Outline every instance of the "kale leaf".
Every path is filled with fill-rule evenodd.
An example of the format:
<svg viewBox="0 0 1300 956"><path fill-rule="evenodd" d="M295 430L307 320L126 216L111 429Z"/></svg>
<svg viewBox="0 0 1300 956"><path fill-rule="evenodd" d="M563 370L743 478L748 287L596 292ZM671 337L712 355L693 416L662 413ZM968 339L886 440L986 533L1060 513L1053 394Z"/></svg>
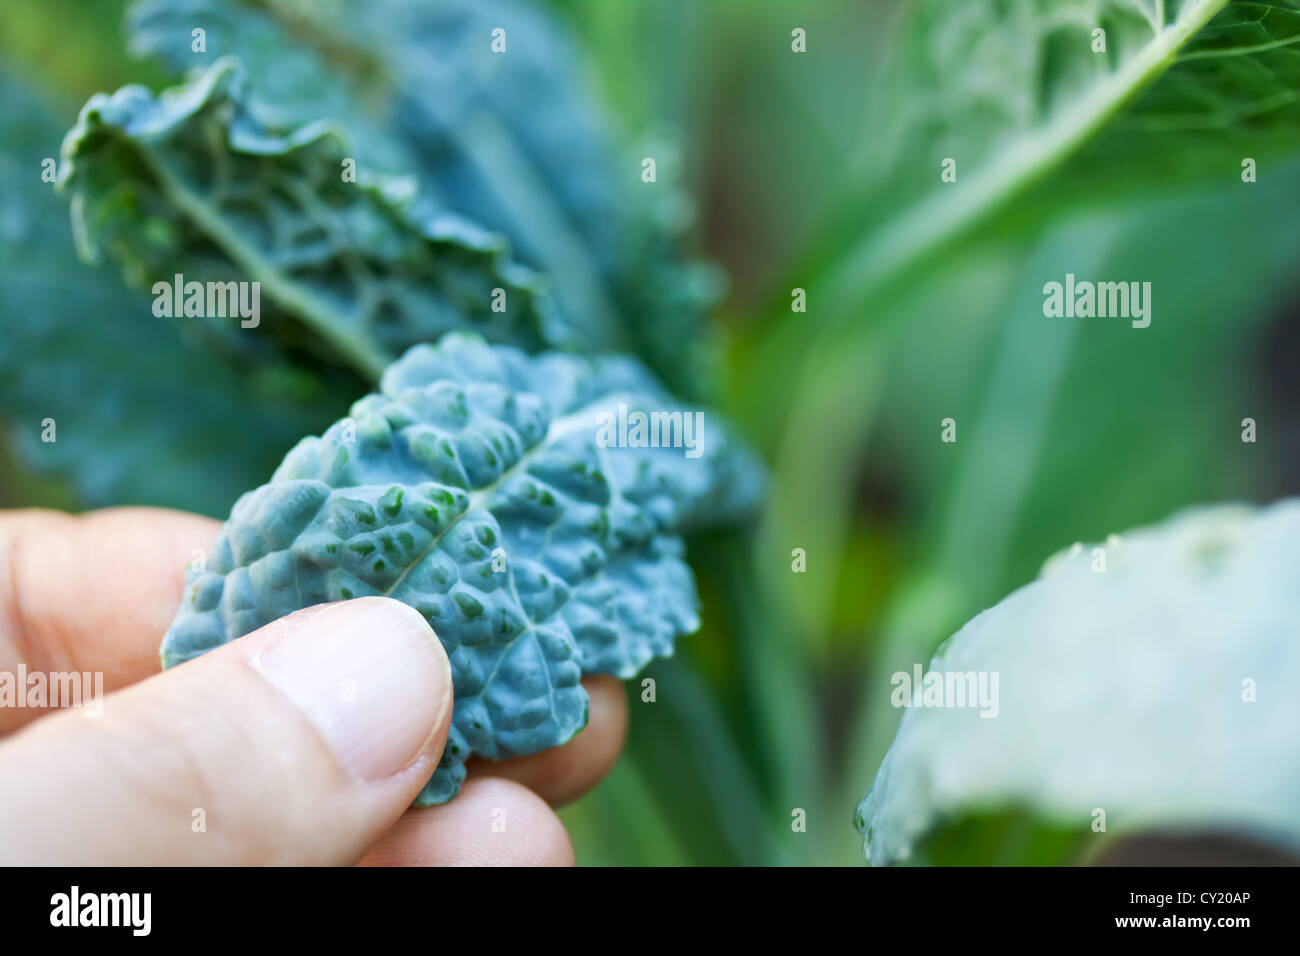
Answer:
<svg viewBox="0 0 1300 956"><path fill-rule="evenodd" d="M439 769L419 798L419 804L442 803L457 793L471 753L498 760L536 752L569 740L587 721L587 697L578 680L588 672L630 677L654 657L671 655L676 637L699 624L692 573L683 559L682 532L745 515L755 504L763 483L758 465L715 418L677 405L637 361L619 357L589 359L555 352L534 357L463 334L450 334L438 346L417 345L384 373L380 391L354 403L349 417L295 447L267 484L241 497L218 538L205 570L190 574L180 611L161 648L164 665L173 666L304 606L379 594L405 601L426 617L449 653L455 681L453 724Z"/></svg>

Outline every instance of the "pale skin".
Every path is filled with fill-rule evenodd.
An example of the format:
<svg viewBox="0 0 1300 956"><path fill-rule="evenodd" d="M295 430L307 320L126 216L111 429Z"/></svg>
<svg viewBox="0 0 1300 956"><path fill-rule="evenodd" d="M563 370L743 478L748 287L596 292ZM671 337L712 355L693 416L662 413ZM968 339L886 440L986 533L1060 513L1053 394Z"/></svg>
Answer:
<svg viewBox="0 0 1300 956"><path fill-rule="evenodd" d="M415 745L400 771L374 780L346 772L313 723L249 662L331 608L302 611L175 669L160 674L158 647L179 603L186 567L196 549L209 549L220 526L212 519L159 509L119 508L75 516L40 510L0 513L0 672L102 672L105 695L102 717L87 718L77 711L0 707L0 849L0 864L173 865L572 865L573 846L552 807L571 801L594 786L612 768L624 740L628 711L620 682L606 676L583 680L591 700L589 725L566 745L534 756L499 762L471 761L469 778L457 798L442 807L409 809L442 752L451 713L450 672L439 644L429 657L430 704L412 718ZM195 808L203 809L204 830L195 831Z"/></svg>

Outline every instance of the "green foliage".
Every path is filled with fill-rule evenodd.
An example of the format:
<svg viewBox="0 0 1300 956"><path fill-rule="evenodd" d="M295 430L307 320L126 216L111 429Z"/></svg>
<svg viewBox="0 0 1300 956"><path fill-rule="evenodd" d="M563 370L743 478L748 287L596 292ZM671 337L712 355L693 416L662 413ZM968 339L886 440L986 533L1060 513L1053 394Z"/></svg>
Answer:
<svg viewBox="0 0 1300 956"><path fill-rule="evenodd" d="M405 0L344 0L321 5L274 0L143 0L132 7L128 25L133 48L179 74L204 66L213 56L238 55L252 77L252 113L275 127L295 127L326 117L351 131L351 148L361 165L415 179L423 197L507 237L523 262L545 272L584 349L631 349L679 393L700 391L702 320L719 287L714 270L683 258L683 225L689 223L689 202L673 183L640 184L640 157L621 156L606 133L606 120L582 84L582 55L557 20L517 0L459 0L434 4ZM207 53L195 54L190 33L198 25L207 31ZM506 54L494 52L490 43L495 29L505 30Z"/></svg>
<svg viewBox="0 0 1300 956"><path fill-rule="evenodd" d="M37 469L71 478L86 504L146 503L220 514L245 489L261 480L304 432L319 429L347 406L328 388L329 378L303 375L282 367L241 368L212 360L184 336L185 330L154 318L147 298L130 294L104 269L89 269L76 258L65 204L54 193L52 185L38 182L43 160L56 158L62 131L51 109L6 72L0 72L0 192L0 296L6 317L0 341L0 379L4 380L5 407L21 457ZM42 441L46 419L53 419L55 441Z"/></svg>
<svg viewBox="0 0 1300 956"><path fill-rule="evenodd" d="M403 350L452 330L475 329L492 338L533 348L569 343L569 336L543 296L534 275L506 261L500 239L459 218L403 195L403 184L361 172L348 180L346 162L350 152L343 134L325 120L279 129L264 126L252 113L238 61L222 59L188 85L155 97L134 85L90 99L64 143L60 187L72 202L74 228L87 259L106 249L123 265L129 283L147 286L158 276L184 275L186 282L258 281L270 305L266 334L250 337L225 314L207 321L232 351L265 347L269 337L285 346L326 348L331 359L373 379Z"/></svg>
<svg viewBox="0 0 1300 956"><path fill-rule="evenodd" d="M839 307L860 309L866 298L966 237L1036 185L1043 186L1028 202L1053 206L1117 187L1129 192L1176 176L1202 180L1214 170L1239 170L1242 156L1273 157L1296 146L1300 103L1293 92L1299 67L1287 43L1300 32L1300 5L1289 0L1268 4L1222 0L1103 0L1099 3L1050 0L982 0L954 9L942 0L910 4L878 95L895 105L882 144L860 171L860 197L851 214L874 228L818 278L818 288ZM940 163L958 159L953 183L940 179ZM1105 30L1105 50L1095 50L1097 29ZM907 174L920 166L928 175Z"/></svg>
<svg viewBox="0 0 1300 956"><path fill-rule="evenodd" d="M1236 56L1223 49L1224 28L1260 5L1167 4L1165 30L1154 30L1154 5L1121 3L1102 6L1138 16L1109 21L1107 54L1090 52L1091 6L1010 4L1001 31L979 30L980 13L946 15L923 5L905 19L906 55L891 63L880 89L901 91L916 83L917 56L957 95L919 97L923 116L858 170L863 198L851 213L874 223L852 250L830 258L807 284L815 318L796 403L775 431L781 438L768 536L810 526L809 544L834 565L845 546L842 517L852 506L852 484L812 513L798 502L838 480L848 483L872 449L900 458L893 468L917 510L919 554L883 615L860 708L852 723L850 777L872 776L898 721L885 693L890 674L927 658L939 639L1023 580L1040 556L1067 541L1100 535L1205 499L1276 493L1269 480L1243 479L1234 408L1267 400L1238 373L1256 359L1273 300L1298 250L1296 231L1275 217L1300 187L1300 170L1275 158L1266 183L1243 185L1240 146L1208 126L1171 139L1147 121L1155 116L1246 96L1241 70L1283 88L1292 51L1255 48L1242 33ZM1150 278L1167 321L1146 338L1101 325L1082 328L1042 321L1040 287L1067 272ZM1277 110L1251 121L1249 156L1278 158L1296 153L1291 108L1279 101ZM809 324L780 318L749 372L760 382L775 361L787 366L790 336L810 337ZM825 590L795 597L809 626L825 633ZM971 428L954 448L934 442L938 422L949 415ZM1217 68L1182 57L1209 44L1233 63ZM1011 102L1014 87L1023 109L976 109L971 96ZM1011 56L1027 33L1044 37L1034 57ZM940 181L939 159L960 155L956 183ZM1215 14L1201 32L1172 33L1177 23ZM1291 22L1291 4L1267 7L1271 24ZM992 59L946 56L944 42ZM1272 453L1247 446L1262 467ZM1150 65L1140 78L1126 65ZM829 456L842 463L828 477Z"/></svg>
<svg viewBox="0 0 1300 956"><path fill-rule="evenodd" d="M164 665L175 665L303 607L361 596L388 595L416 607L440 637L451 659L456 691L451 731L440 766L417 803L443 803L457 793L471 753L498 760L528 754L568 741L587 721L587 696L578 679L592 673L631 677L654 657L671 655L676 636L699 627L693 579L682 558L681 531L715 523L754 508L760 487L759 469L714 420L682 423L697 414L675 406L638 364L623 359L588 360L551 353L534 358L469 337L446 335L437 346L416 346L384 373L380 393L363 398L321 437L301 441L266 485L240 498L214 546L208 567L190 574L181 610L162 646ZM678 441L694 435L688 447L671 447L669 433L616 445L618 421L641 415L676 415Z"/></svg>
<svg viewBox="0 0 1300 956"><path fill-rule="evenodd" d="M839 0L794 8L785 0L630 3L505 0L137 0L124 25L138 62L127 68L112 2L70 18L63 0L0 7L0 48L48 91L75 97L164 74L197 90L225 57L210 106L179 122L171 140L99 130L89 144L109 179L128 166L131 197L160 228L145 235L107 182L92 184L86 232L148 285L162 268L254 279L223 238L244 222L265 256L261 223L305 221L302 196L269 195L266 183L307 182L336 201L323 221L364 219L388 239L376 253L355 233L331 251L383 259L364 284L277 260L289 298L266 286L261 330L156 316L105 271L76 264L64 209L34 172L76 114L55 98L38 109L7 80L0 112L0 308L4 409L23 462L74 482L84 503L166 503L224 516L238 493L262 484L296 437L323 432L426 321L526 347L635 353L679 396L717 396L773 465L760 528L691 533L686 540L703 611L699 636L644 672L659 682L653 704L628 687L632 718L625 757L601 787L561 813L584 863L855 863L863 858L847 821L894 739L901 712L889 703L890 675L929 659L942 639L1036 575L1043 555L1210 500L1268 500L1297 489L1294 297L1300 226L1285 214L1300 195L1295 92L1300 14L1295 0ZM1062 817L1039 791L939 806L914 842L911 863L1074 863L1096 839L1072 808ZM1040 289L1065 275L1152 281L1155 318L1148 330L1043 318ZM555 304L496 328L478 299L436 316L402 296L449 304L448 284L407 266L436 260L481 289L495 269ZM234 162L261 205L252 212L224 201L196 217L139 170L142 155L164 157L207 197L204 161ZM734 296L710 322L718 275L692 258L690 191L701 203L709 253L728 264ZM447 243L422 233L421 208L479 226ZM386 325L357 296L375 280L403 303ZM1033 766L1034 727L992 725ZM40 479L0 471L0 491L21 503ZM1153 763L1145 780L1154 793L1176 782L1178 766ZM360 184L325 182L345 155L357 158ZM361 350L310 324L331 309L329 329L360 331ZM902 737L890 764L948 759L941 746L906 759ZM272 150L245 154L231 144L253 129ZM639 181L643 156L659 158L659 183ZM1259 420L1259 443L1242 444L1239 421ZM958 443L938 442L940 420L957 419ZM807 29L808 53L789 50L793 24ZM39 441L44 417L58 418L58 443ZM793 287L807 289L807 313L789 311ZM1139 688L1157 703L1172 692L1155 680ZM491 52L494 28L505 28L509 54ZM1258 161L1258 183L1241 181L1244 158ZM955 183L939 179L946 157L957 159ZM791 571L794 547L805 551L808 573ZM206 51L192 49L194 28L206 29Z"/></svg>
<svg viewBox="0 0 1300 956"><path fill-rule="evenodd" d="M1290 583L1300 536L1300 502L1284 502L1265 509L1225 506L1184 513L1155 528L1136 530L1049 560L1040 578L973 620L941 647L927 669L938 690L910 685L915 698L856 818L873 863L890 863L908 857L917 841L938 823L976 810L1022 804L1059 826L1117 836L1161 827L1251 834L1295 847L1300 844L1300 806L1292 730L1300 721L1300 702L1283 688L1300 666L1300 648L1293 636L1300 594ZM975 677L988 708L955 706L943 688L973 691ZM909 685L899 684L895 692L906 700Z"/></svg>

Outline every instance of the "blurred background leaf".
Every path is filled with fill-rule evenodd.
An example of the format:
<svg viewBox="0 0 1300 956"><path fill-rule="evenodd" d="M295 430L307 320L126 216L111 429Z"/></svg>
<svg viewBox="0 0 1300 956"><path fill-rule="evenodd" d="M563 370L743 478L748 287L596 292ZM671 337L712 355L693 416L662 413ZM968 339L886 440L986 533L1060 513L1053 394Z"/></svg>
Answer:
<svg viewBox="0 0 1300 956"><path fill-rule="evenodd" d="M272 125L334 119L352 131L358 162L387 173L416 176L424 198L507 236L522 261L546 272L563 311L582 325L578 332L591 349L634 350L677 391L693 391L706 368L699 344L705 307L716 297L719 280L711 269L682 258L683 233L693 220L692 204L671 177L672 164L660 156L661 178L648 187L640 182L640 157L621 156L582 71L583 59L567 31L544 11L514 0L379 0L303 3L296 0L146 0L131 7L128 25L133 49L181 75L227 54L238 55L251 75L255 114ZM208 31L206 53L193 53L190 32L198 26ZM491 48L492 30L506 26L504 56Z"/></svg>
<svg viewBox="0 0 1300 956"><path fill-rule="evenodd" d="M1029 808L1060 830L1094 835L1092 850L1118 836L1147 832L1235 832L1295 853L1300 847L1300 776L1294 756L1293 729L1300 721L1300 701L1287 691L1300 662L1294 630L1300 595L1293 585L1300 537L1300 501L1262 508L1228 505L1189 509L1168 520L1052 557L1037 579L974 619L937 651L924 684L897 684L893 692L929 703L936 676L942 705L946 675L979 675L964 691L966 706L911 706L869 792L859 807L857 823L873 863L891 863L910 857L919 840L941 822L1013 807Z"/></svg>
<svg viewBox="0 0 1300 956"><path fill-rule="evenodd" d="M4 334L0 339L0 376L5 382L3 414L16 454L33 469L55 475L75 491L75 498L33 478L21 484L7 468L0 495L6 504L151 504L224 515L236 496L261 480L304 433L321 428L328 416L346 408L347 398L327 391L316 379L273 368L227 366L184 339L180 326L154 318L148 298L128 292L111 270L90 268L77 259L65 202L39 177L43 161L55 157L65 127L57 113L0 66L0 239L0 297L5 311ZM47 420L53 420L53 441L44 441Z"/></svg>

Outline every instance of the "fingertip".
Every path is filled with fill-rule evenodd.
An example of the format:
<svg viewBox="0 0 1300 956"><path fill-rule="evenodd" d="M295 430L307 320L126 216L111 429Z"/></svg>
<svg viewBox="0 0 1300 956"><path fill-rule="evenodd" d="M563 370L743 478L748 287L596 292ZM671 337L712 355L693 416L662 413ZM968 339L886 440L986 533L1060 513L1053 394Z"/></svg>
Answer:
<svg viewBox="0 0 1300 956"><path fill-rule="evenodd" d="M582 682L591 700L592 721L596 721L607 750L616 755L625 740L628 723L628 708L624 681L610 675L595 675L584 678Z"/></svg>
<svg viewBox="0 0 1300 956"><path fill-rule="evenodd" d="M368 866L572 866L576 862L571 841L559 818L542 798L518 782L498 777L482 777L468 780L457 797L445 805L408 811L370 850L361 863Z"/></svg>
<svg viewBox="0 0 1300 956"><path fill-rule="evenodd" d="M0 835L8 860L109 864L352 864L403 815L436 766L450 717L452 688L445 652L423 617L393 600L365 599L315 607L286 617L171 670L104 698L101 719L86 721L70 712L47 718L3 745L0 819L23 817L27 826ZM86 793L94 794L96 814L89 818L77 808ZM51 764L67 767L57 778L38 771ZM37 786L16 785L31 778Z"/></svg>
<svg viewBox="0 0 1300 956"><path fill-rule="evenodd" d="M452 705L452 677L447 653L423 616L407 604L385 597L367 597L308 608L272 623L244 641L241 652L250 666L296 705L330 747L342 766L360 781L375 781L401 773L422 755L430 764L438 759L445 743Z"/></svg>

